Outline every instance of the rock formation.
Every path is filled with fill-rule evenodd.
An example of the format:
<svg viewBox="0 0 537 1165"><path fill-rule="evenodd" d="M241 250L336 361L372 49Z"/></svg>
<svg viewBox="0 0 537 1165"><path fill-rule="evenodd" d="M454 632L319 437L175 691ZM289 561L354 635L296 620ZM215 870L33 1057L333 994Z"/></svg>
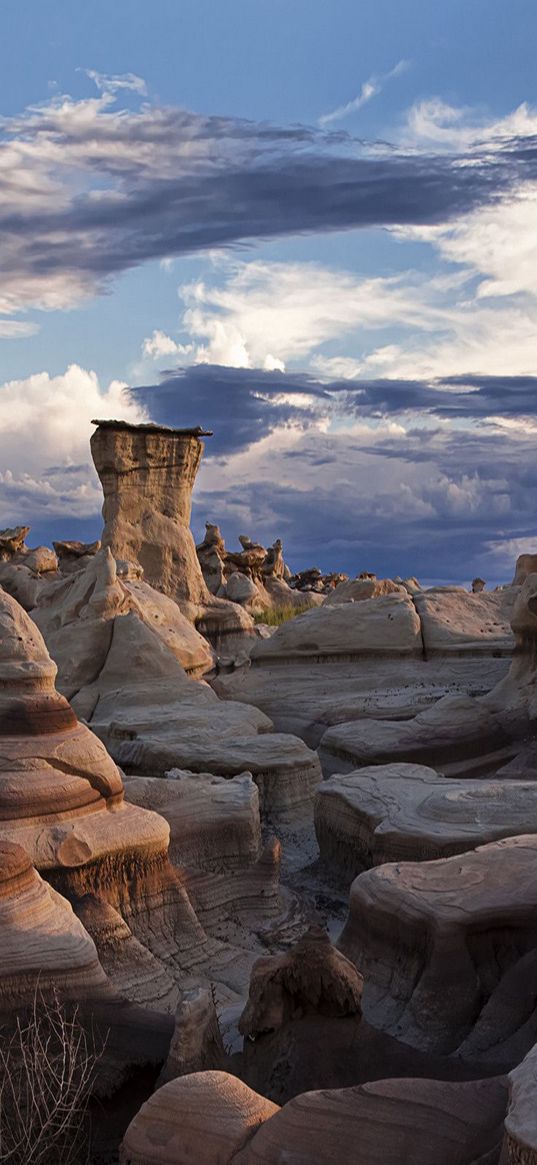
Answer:
<svg viewBox="0 0 537 1165"><path fill-rule="evenodd" d="M223 1069L226 1062L226 1056L218 1023L213 991L209 984L195 981L191 983L185 982L182 986L175 1016L175 1027L167 1059L159 1078L159 1084L163 1085L169 1081L191 1073Z"/></svg>
<svg viewBox="0 0 537 1165"><path fill-rule="evenodd" d="M256 641L250 653L250 664L217 676L213 686L222 697L250 701L269 715L277 730L297 733L311 746L318 746L326 729L369 718L405 721L444 697L480 696L489 691L508 671L513 642L510 620L518 590L509 589L477 596L458 588L435 588L430 591L413 590L389 580L359 579L348 581L332 592L319 608L286 622L268 638ZM422 760L427 758L395 756L382 759Z"/></svg>
<svg viewBox="0 0 537 1165"><path fill-rule="evenodd" d="M130 802L158 812L170 825L170 858L174 864L181 867L184 882L199 919L209 931L221 932L224 921L230 918L247 920L254 931L264 925L266 919L277 915L280 909L279 884L279 844L273 839L262 842L258 789L249 773L226 780L222 777L172 770L166 780L150 777L125 777L125 789Z"/></svg>
<svg viewBox="0 0 537 1165"><path fill-rule="evenodd" d="M432 769L419 765L401 763L368 767L324 781L317 791L315 809L315 827L322 860L330 872L337 872L347 883L364 870L389 862L431 860L471 850L494 840L523 833L537 833L537 783L506 779L446 780Z"/></svg>
<svg viewBox="0 0 537 1165"><path fill-rule="evenodd" d="M332 946L326 932L317 926L309 930L292 950L283 955L259 960L254 966L250 983L249 999L239 1025L242 1035L256 1037L266 1032L275 1031L292 1021L311 1015L330 1017L361 1016L362 979L354 965Z"/></svg>
<svg viewBox="0 0 537 1165"><path fill-rule="evenodd" d="M197 1073L171 1081L158 1090L144 1105L127 1130L120 1153L120 1165L225 1165L229 1165L262 1123L278 1111L277 1106L255 1093L239 1080L222 1072L210 1071Z"/></svg>
<svg viewBox="0 0 537 1165"><path fill-rule="evenodd" d="M237 964L237 952L221 949L208 939L199 922L180 877L168 859L169 828L162 816L126 803L120 773L97 737L78 721L68 702L54 690L55 669L38 629L12 598L1 592L0 597L0 731L2 735L2 755L0 763L0 838L20 843L38 870L73 903L94 939L105 970L113 971L115 984L129 998L158 1008L175 1006L178 977L207 964ZM236 982L237 970L231 969L231 981ZM248 973L243 961L240 976Z"/></svg>
<svg viewBox="0 0 537 1165"><path fill-rule="evenodd" d="M65 1007L76 1006L79 1018L92 1035L96 1051L103 1053L97 1065L96 1090L105 1094L116 1088L139 1067L157 1066L165 1056L170 1037L170 1020L135 1008L123 999L102 968L94 943L66 900L38 875L26 853L19 845L0 839L0 932L3 958L0 973L0 1021L4 1039L18 1016L24 1018L34 1007L40 1011L61 1001Z"/></svg>
<svg viewBox="0 0 537 1165"><path fill-rule="evenodd" d="M115 559L137 562L142 566L147 583L175 600L189 619L196 622L201 631L219 641L222 635L252 632L252 625L246 614L210 595L203 578L189 524L190 520L192 491L203 448L201 437L209 434L200 429L182 430L153 425L134 425L118 421L94 421L97 427L91 439L91 451L104 493L103 517L104 521L103 546L110 548Z"/></svg>
<svg viewBox="0 0 537 1165"><path fill-rule="evenodd" d="M537 1044L509 1075L509 1104L505 1124L505 1136L504 1155L500 1161L517 1165L536 1165L537 1159Z"/></svg>
<svg viewBox="0 0 537 1165"><path fill-rule="evenodd" d="M131 1123L123 1142L120 1159L123 1165L203 1165L280 1165L287 1160L295 1165L398 1165L492 1165L499 1157L508 1091L503 1080L447 1084L439 1081L390 1079L353 1088L307 1092L279 1108L224 1072L205 1072L175 1080L154 1094Z"/></svg>
<svg viewBox="0 0 537 1165"><path fill-rule="evenodd" d="M535 988L537 969L537 933L535 928L537 856L537 837L519 836L498 841L464 854L432 862L387 864L361 874L352 884L349 917L338 945L364 975L363 1011L367 1021L412 1046L479 1065L482 1071L504 1072L515 1066L533 1045L537 1023Z"/></svg>

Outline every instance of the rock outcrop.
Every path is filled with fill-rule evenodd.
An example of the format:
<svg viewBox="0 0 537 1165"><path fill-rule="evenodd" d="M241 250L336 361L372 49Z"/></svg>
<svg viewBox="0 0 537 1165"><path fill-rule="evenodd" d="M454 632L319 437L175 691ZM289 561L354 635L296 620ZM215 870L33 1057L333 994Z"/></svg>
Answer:
<svg viewBox="0 0 537 1165"><path fill-rule="evenodd" d="M134 1007L121 997L103 969L94 943L66 899L54 890L34 869L28 856L19 845L0 839L0 932L2 943L2 962L0 970L0 1021L4 1039L18 1016L24 1018L36 1008L40 1014L49 1007L76 1007L79 1022L87 1027L99 1058L94 1088L102 1094L115 1090L139 1067L157 1066L165 1056L170 1037L170 1020Z"/></svg>
<svg viewBox="0 0 537 1165"><path fill-rule="evenodd" d="M175 1015L175 1027L167 1059L159 1078L160 1086L180 1076L185 1076L191 1073L224 1069L226 1062L226 1055L219 1027L213 992L210 984L197 982L185 982L182 987Z"/></svg>
<svg viewBox="0 0 537 1165"><path fill-rule="evenodd" d="M509 1104L505 1124L505 1134L504 1155L501 1160L512 1165L537 1165L537 1046L536 1044L520 1064L509 1074Z"/></svg>
<svg viewBox="0 0 537 1165"><path fill-rule="evenodd" d="M238 1079L223 1072L210 1071L197 1073L174 1080L161 1087L144 1105L127 1130L120 1152L120 1165L225 1165L229 1165L262 1123L278 1111L277 1106L255 1093Z"/></svg>
<svg viewBox="0 0 537 1165"><path fill-rule="evenodd" d="M364 870L390 862L432 860L468 851L501 838L537 832L537 782L485 779L447 780L426 766L407 764L387 764L359 770L324 781L317 791L315 809L315 827L322 861L331 873L338 873L347 883Z"/></svg>
<svg viewBox="0 0 537 1165"><path fill-rule="evenodd" d="M279 884L279 844L273 839L262 842L258 790L250 774L246 773L227 780L217 776L171 770L167 780L149 777L125 777L126 794L132 803L158 812L170 825L170 858L174 864L181 867L184 882L197 914L206 929L218 932L228 918L247 920L254 930L280 911Z"/></svg>
<svg viewBox="0 0 537 1165"><path fill-rule="evenodd" d="M168 858L169 827L160 815L126 803L120 773L101 742L87 727L78 722L70 704L54 690L55 669L36 625L8 595L0 592L0 732L2 740L0 767L0 839L18 842L48 881L71 901L93 937L105 969L114 972L114 981L127 998L159 1008L175 1006L178 978L212 961L215 968L219 965L220 947L209 941L198 920L179 874L172 866ZM236 962L236 952L223 950L223 963Z"/></svg>
<svg viewBox="0 0 537 1165"><path fill-rule="evenodd" d="M493 1165L499 1158L508 1092L504 1080L486 1080L447 1084L439 1081L390 1079L349 1089L309 1091L279 1108L226 1073L206 1072L178 1079L158 1090L133 1120L124 1139L120 1159L123 1165L202 1165L283 1165L283 1161L304 1165L412 1165Z"/></svg>
<svg viewBox="0 0 537 1165"><path fill-rule="evenodd" d="M368 1022L417 1048L480 1065L481 1070L504 1072L518 1063L534 1043L537 1018L534 987L537 970L537 932L535 927L537 856L537 837L520 836L495 842L468 853L432 862L387 864L361 874L352 884L349 917L338 945L364 975L363 1010Z"/></svg>
<svg viewBox="0 0 537 1165"><path fill-rule="evenodd" d="M223 636L241 633L253 634L251 619L240 609L210 595L203 578L190 528L192 490L203 451L201 437L211 435L200 429L173 429L155 425L133 425L119 421L94 421L97 427L91 439L91 451L104 493L103 517L104 521L103 546L110 548L114 558L139 563L149 584L177 602L186 616L197 624L202 632L219 643Z"/></svg>

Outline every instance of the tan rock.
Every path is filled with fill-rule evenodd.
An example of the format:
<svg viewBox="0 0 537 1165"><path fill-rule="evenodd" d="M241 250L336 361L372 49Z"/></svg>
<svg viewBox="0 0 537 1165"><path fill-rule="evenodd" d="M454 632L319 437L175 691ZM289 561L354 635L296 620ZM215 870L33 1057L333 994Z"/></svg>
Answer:
<svg viewBox="0 0 537 1165"><path fill-rule="evenodd" d="M443 1055L457 1052L457 1057L500 1072L511 1069L532 1046L537 1018L534 987L537 956L534 920L537 906L537 837L520 836L495 842L468 853L432 862L387 864L361 874L352 884L349 917L338 945L364 975L363 1013L371 1023L413 1046Z"/></svg>
<svg viewBox="0 0 537 1165"><path fill-rule="evenodd" d="M153 425L132 425L119 421L95 421L97 427L91 439L91 451L103 488L103 546L111 549L114 558L139 563L143 568L146 581L154 588L175 600L189 619L197 622L200 630L219 646L222 637L253 634L253 625L245 611L210 595L203 578L190 528L191 502L192 491L203 448L200 437L207 434L200 429L182 430Z"/></svg>
<svg viewBox="0 0 537 1165"><path fill-rule="evenodd" d="M323 605L332 605L343 603L355 602L382 597L392 594L402 594L406 588L402 585L387 579L379 580L375 578L368 579L356 578L341 583L328 593L323 601Z"/></svg>
<svg viewBox="0 0 537 1165"><path fill-rule="evenodd" d="M537 782L484 779L447 780L425 766L400 763L368 767L343 775L337 775L319 785L316 796L315 825L322 861L331 872L336 872L349 881L365 870L388 862L432 860L464 852L498 839L523 833L537 832Z"/></svg>
<svg viewBox="0 0 537 1165"><path fill-rule="evenodd" d="M253 1138L233 1161L233 1165L281 1165L287 1159L295 1165L445 1165L493 1165L499 1152L506 1099L506 1085L500 1080L486 1080L456 1083L417 1079L393 1079L364 1084L354 1088L308 1092L296 1097L262 1125Z"/></svg>
<svg viewBox="0 0 537 1165"><path fill-rule="evenodd" d="M414 600L421 623L426 657L466 652L472 655L489 654L496 656L501 653L509 657L515 645L510 623L517 592L510 588L499 592L471 593L461 588L438 588L416 592Z"/></svg>
<svg viewBox="0 0 537 1165"><path fill-rule="evenodd" d="M529 575L537 572L537 554L522 554L517 558L514 577L512 586L521 586L526 580Z"/></svg>
<svg viewBox="0 0 537 1165"><path fill-rule="evenodd" d="M269 640L257 641L251 653L252 665L257 667L276 660L297 660L321 656L325 659L332 657L365 657L369 655L420 656L422 651L420 625L413 602L406 593L399 592L377 599L371 599L352 604L323 605L283 624Z"/></svg>
<svg viewBox="0 0 537 1165"><path fill-rule="evenodd" d="M106 548L89 559L88 566L44 591L32 616L44 636L48 648L58 667L58 686L69 699L77 698L82 715L88 715L86 690L91 684L99 690L99 683L114 643L114 655L119 653L114 641L118 635L124 636L126 630L117 621L129 617L129 652L136 651L138 637L140 650L151 640L160 658L170 657L178 661L189 674L196 676L202 674L212 666L213 658L207 643L182 614L174 602L138 579L130 580L118 576L116 562ZM121 666L123 680L133 667L133 658L124 656Z"/></svg>
<svg viewBox="0 0 537 1165"><path fill-rule="evenodd" d="M126 1132L120 1151L120 1165L225 1165L229 1165L262 1123L278 1111L278 1107L252 1091L238 1079L222 1072L209 1071L178 1078L163 1086L144 1104Z"/></svg>
<svg viewBox="0 0 537 1165"><path fill-rule="evenodd" d="M159 1078L159 1085L190 1073L224 1069L226 1056L218 1023L213 991L209 983L192 982L183 984L175 1015L175 1027L167 1060Z"/></svg>

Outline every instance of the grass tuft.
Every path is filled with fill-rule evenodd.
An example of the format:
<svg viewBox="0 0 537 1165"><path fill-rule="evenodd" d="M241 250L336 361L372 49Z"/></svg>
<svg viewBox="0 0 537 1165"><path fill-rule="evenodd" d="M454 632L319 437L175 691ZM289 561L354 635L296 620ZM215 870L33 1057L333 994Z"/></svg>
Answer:
<svg viewBox="0 0 537 1165"><path fill-rule="evenodd" d="M255 613L253 617L256 624L265 624L271 626L280 626L291 619L306 612L314 608L315 604L306 602L301 606L287 605L275 607L267 608Z"/></svg>

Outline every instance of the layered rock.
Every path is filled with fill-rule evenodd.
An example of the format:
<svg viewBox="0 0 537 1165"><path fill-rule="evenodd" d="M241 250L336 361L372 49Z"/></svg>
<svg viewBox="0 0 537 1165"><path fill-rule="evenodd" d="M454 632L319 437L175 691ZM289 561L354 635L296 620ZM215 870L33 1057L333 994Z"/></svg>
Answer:
<svg viewBox="0 0 537 1165"><path fill-rule="evenodd" d="M418 592L413 597L421 622L425 653L427 657L466 653L477 656L511 657L515 641L511 629L511 619L517 592L511 588L494 592L482 593L478 592L470 593L462 588L450 587L440 587Z"/></svg>
<svg viewBox="0 0 537 1165"><path fill-rule="evenodd" d="M191 1073L223 1069L226 1062L226 1055L219 1027L214 997L214 991L208 983L193 982L183 984L175 1016L175 1027L167 1059L159 1078L159 1084L163 1085L169 1081Z"/></svg>
<svg viewBox="0 0 537 1165"><path fill-rule="evenodd" d="M155 1093L132 1122L123 1141L120 1159L123 1165L219 1165L279 1165L288 1160L296 1165L391 1165L494 1165L499 1155L507 1097L506 1085L502 1079L450 1084L429 1080L386 1080L349 1089L309 1091L279 1108L226 1073L205 1072L173 1081Z"/></svg>
<svg viewBox="0 0 537 1165"><path fill-rule="evenodd" d="M47 1007L76 1005L79 1021L88 1027L97 1052L104 1051L97 1064L96 1089L105 1093L118 1087L126 1076L131 1075L136 1066L158 1065L165 1056L170 1037L170 1021L131 1006L120 996L103 969L94 943L66 900L38 875L26 853L19 845L0 840L0 929L3 957L0 972L0 1017L4 1032L11 1027L16 1016L36 1008L43 1019Z"/></svg>
<svg viewBox="0 0 537 1165"><path fill-rule="evenodd" d="M537 832L537 783L512 780L447 780L428 767L409 764L389 764L366 768L344 775L336 775L321 784L316 794L315 827L322 860L326 868L349 881L363 871L387 862L430 860L465 852L492 841L522 833Z"/></svg>
<svg viewBox="0 0 537 1165"><path fill-rule="evenodd" d="M227 736L221 739L200 727L199 731L182 734L171 731L161 736L137 733L135 739L115 738L110 731L106 736L107 744L119 764L128 772L163 776L176 767L195 772L216 774L230 778L249 770L257 786L262 814L269 817L311 816L315 792L321 779L321 771L317 755L299 739L287 734L271 733L255 736Z"/></svg>
<svg viewBox="0 0 537 1165"><path fill-rule="evenodd" d="M445 698L406 721L365 718L340 724L326 730L320 742L319 754L325 776L376 764L381 765L393 762L415 763L433 766L446 775L467 775L494 772L501 763L512 755L512 739L495 715L481 702L461 695Z"/></svg>
<svg viewBox="0 0 537 1165"><path fill-rule="evenodd" d="M355 966L332 946L326 932L321 927L312 927L290 951L282 955L263 958L255 963L251 976L248 1002L238 1028L244 1036L253 1037L277 1030L289 1022L299 1020L308 1015L319 1015L332 1018L361 1015L362 979Z"/></svg>
<svg viewBox="0 0 537 1165"><path fill-rule="evenodd" d="M318 746L327 727L373 718L407 720L445 696L482 696L508 671L512 637L507 620L514 593L510 590L482 596L451 588L422 592L388 580L362 578L343 583L316 609L286 623L267 639L258 641L250 651L251 666L239 668L229 675L219 674L212 684L223 698L249 700L268 714L278 730L298 733L309 745Z"/></svg>
<svg viewBox="0 0 537 1165"><path fill-rule="evenodd" d="M159 1007L163 998L170 1007L177 996L177 977L214 959L215 966L236 961L235 951L221 951L209 941L196 916L183 883L168 859L169 827L161 816L126 803L120 773L102 744L88 728L78 722L70 704L54 690L55 670L37 627L10 597L0 592L0 732L2 739L0 770L0 839L19 841L36 867L82 912L106 967L121 968L121 982L129 998ZM129 949L138 953L131 962Z"/></svg>
<svg viewBox="0 0 537 1165"><path fill-rule="evenodd" d="M537 855L537 837L520 836L489 844L472 852L432 862L387 864L362 874L352 884L349 917L338 945L360 969L366 982L363 999L364 1015L377 1027L418 1048L487 1066L487 1070L506 1071L516 1064L534 1043L537 1020L534 984L537 971L537 932L535 928Z"/></svg>
<svg viewBox="0 0 537 1165"><path fill-rule="evenodd" d="M91 451L104 493L103 517L104 521L103 546L110 548L115 559L139 562L149 584L177 602L186 616L197 623L202 632L218 641L227 634L252 633L252 625L246 613L211 596L204 582L190 528L192 490L203 451L202 436L211 435L200 429L173 429L155 425L133 425L118 421L94 421L97 427L91 439Z"/></svg>
<svg viewBox="0 0 537 1165"><path fill-rule="evenodd" d="M516 1165L537 1165L537 1045L532 1048L520 1065L509 1074L509 1104L505 1124L505 1140L503 1161Z"/></svg>
<svg viewBox="0 0 537 1165"><path fill-rule="evenodd" d="M213 658L208 644L183 615L175 603L140 579L119 574L117 564L107 548L92 556L84 569L67 577L46 590L32 614L58 667L58 686L68 699L73 700L87 719L91 716L95 699L111 656L118 656L118 640L125 638L128 624L129 632L128 655L124 656L121 666L123 678L145 665L138 653L144 650L164 660L168 657L180 664L190 676L200 676L212 666ZM153 643L153 650L149 652L148 642Z"/></svg>
<svg viewBox="0 0 537 1165"><path fill-rule="evenodd" d="M198 916L206 928L221 928L223 920L231 916L248 919L254 927L279 912L279 844L273 841L262 843L258 791L250 773L227 779L209 774L196 774L172 770L167 781L149 777L125 777L125 785L128 799L141 807L156 810L170 825L170 856L174 864L181 867L185 884Z"/></svg>
<svg viewBox="0 0 537 1165"><path fill-rule="evenodd" d="M277 1106L255 1093L238 1079L222 1072L212 1071L197 1073L174 1080L160 1088L144 1105L127 1130L120 1152L120 1165L195 1165L228 1165L251 1138L260 1125L278 1111Z"/></svg>
<svg viewBox="0 0 537 1165"><path fill-rule="evenodd" d="M352 1088L312 1091L296 1097L265 1122L243 1150L233 1159L233 1165L278 1165L287 1159L295 1165L398 1165L492 1165L498 1160L506 1100L506 1087L502 1080L448 1083L433 1080L389 1079Z"/></svg>

